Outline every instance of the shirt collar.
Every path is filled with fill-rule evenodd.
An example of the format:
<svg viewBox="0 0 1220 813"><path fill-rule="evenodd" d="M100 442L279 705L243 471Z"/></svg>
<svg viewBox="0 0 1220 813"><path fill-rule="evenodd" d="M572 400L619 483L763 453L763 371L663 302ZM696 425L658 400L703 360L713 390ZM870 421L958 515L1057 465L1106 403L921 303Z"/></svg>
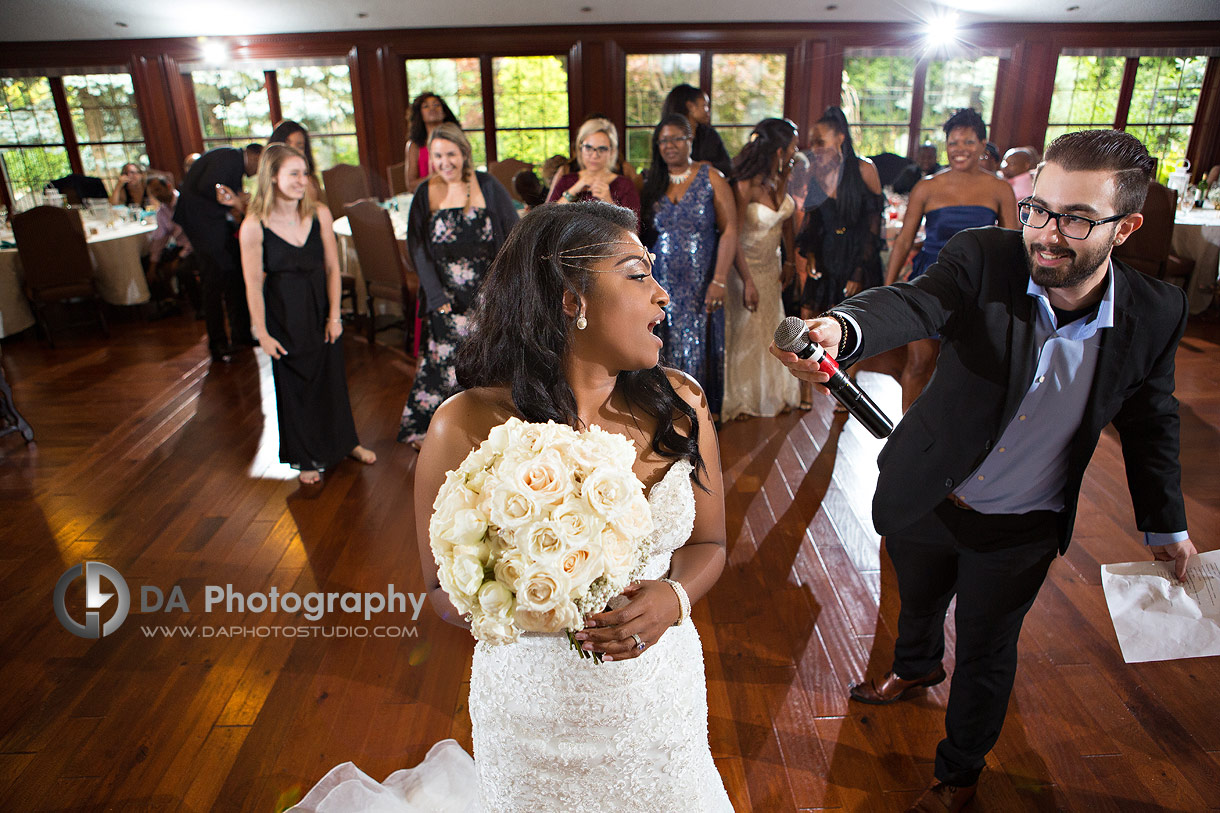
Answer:
<svg viewBox="0 0 1220 813"><path fill-rule="evenodd" d="M1106 279L1106 289L1093 317L1086 321L1073 323L1076 328L1073 332L1078 334L1071 338L1087 339L1099 329L1114 327L1115 276L1112 258L1108 265ZM1054 312L1044 287L1034 282L1031 275L1027 287L1027 294L1042 302L1043 312L1050 320L1052 325L1056 324Z"/></svg>

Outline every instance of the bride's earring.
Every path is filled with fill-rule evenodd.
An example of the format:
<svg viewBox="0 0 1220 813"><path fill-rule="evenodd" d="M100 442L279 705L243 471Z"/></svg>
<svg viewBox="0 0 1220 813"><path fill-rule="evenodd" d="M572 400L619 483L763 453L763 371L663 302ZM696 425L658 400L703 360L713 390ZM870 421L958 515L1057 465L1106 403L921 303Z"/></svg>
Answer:
<svg viewBox="0 0 1220 813"><path fill-rule="evenodd" d="M575 321L575 325L578 330L585 330L588 324L587 320L583 313L578 315Z"/></svg>

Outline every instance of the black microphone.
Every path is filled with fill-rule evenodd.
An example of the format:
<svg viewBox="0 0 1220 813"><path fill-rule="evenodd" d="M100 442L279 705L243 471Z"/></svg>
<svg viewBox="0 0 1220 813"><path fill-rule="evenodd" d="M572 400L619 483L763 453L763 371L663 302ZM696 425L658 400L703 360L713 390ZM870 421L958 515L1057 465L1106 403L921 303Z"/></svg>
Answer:
<svg viewBox="0 0 1220 813"><path fill-rule="evenodd" d="M825 385L837 401L845 407L850 414L862 423L875 438L885 438L893 431L893 425L883 411L845 374L840 370L836 361L827 354L821 346L810 342L806 323L798 317L791 316L784 319L775 331L774 340L777 347L781 350L794 353L801 359L813 359L818 362L820 370L831 377Z"/></svg>

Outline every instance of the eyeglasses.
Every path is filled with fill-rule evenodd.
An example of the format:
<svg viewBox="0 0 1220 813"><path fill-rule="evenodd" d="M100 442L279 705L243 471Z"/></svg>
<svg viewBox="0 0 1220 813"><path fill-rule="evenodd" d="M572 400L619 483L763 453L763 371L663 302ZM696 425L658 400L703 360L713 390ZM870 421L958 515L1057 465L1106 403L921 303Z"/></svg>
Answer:
<svg viewBox="0 0 1220 813"><path fill-rule="evenodd" d="M1065 237L1078 240L1087 239L1094 227L1122 219L1132 213L1119 214L1099 220L1094 220L1076 215L1054 212L1031 202L1029 197L1018 202L1018 215L1021 223L1032 228L1039 229L1045 227L1052 217L1056 222L1056 228Z"/></svg>
<svg viewBox="0 0 1220 813"><path fill-rule="evenodd" d="M679 145L684 143L690 141L690 138L686 136L680 137L673 137L659 138L657 141L658 146L664 147L666 146Z"/></svg>
<svg viewBox="0 0 1220 813"><path fill-rule="evenodd" d="M612 149L608 146L596 146L586 143L581 145L581 149L586 152L595 154L600 156L609 154Z"/></svg>

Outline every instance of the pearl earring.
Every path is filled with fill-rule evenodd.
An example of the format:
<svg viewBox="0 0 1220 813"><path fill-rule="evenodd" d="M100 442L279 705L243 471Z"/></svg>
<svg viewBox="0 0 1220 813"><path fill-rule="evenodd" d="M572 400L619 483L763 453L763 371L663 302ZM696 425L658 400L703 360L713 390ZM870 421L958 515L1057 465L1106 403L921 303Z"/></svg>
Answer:
<svg viewBox="0 0 1220 813"><path fill-rule="evenodd" d="M583 313L576 318L575 325L578 330L583 330L587 328L588 323L586 318Z"/></svg>

